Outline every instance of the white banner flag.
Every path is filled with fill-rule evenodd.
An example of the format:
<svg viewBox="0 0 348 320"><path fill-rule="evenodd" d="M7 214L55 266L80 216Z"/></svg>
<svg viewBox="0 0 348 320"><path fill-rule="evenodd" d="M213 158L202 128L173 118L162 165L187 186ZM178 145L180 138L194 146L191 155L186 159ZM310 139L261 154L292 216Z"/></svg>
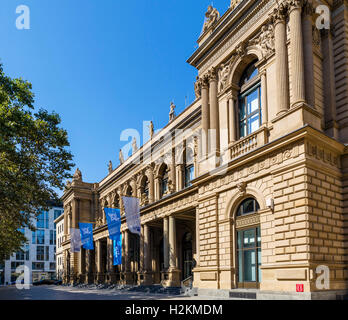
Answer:
<svg viewBox="0 0 348 320"><path fill-rule="evenodd" d="M129 229L132 233L140 235L141 234L140 213L139 199L134 197L122 197L124 206L127 224Z"/></svg>
<svg viewBox="0 0 348 320"><path fill-rule="evenodd" d="M82 246L81 240L81 236L80 231L79 229L71 228L70 231L70 243L71 241L70 249L72 253L79 252L80 252L81 244Z"/></svg>

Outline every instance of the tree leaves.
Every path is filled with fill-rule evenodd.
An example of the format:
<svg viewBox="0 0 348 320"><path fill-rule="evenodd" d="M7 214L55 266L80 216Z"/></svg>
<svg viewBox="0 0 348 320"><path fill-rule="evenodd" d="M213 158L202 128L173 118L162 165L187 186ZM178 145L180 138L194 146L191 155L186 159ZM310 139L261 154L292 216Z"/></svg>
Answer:
<svg viewBox="0 0 348 320"><path fill-rule="evenodd" d="M31 84L21 79L12 79L4 74L2 65L0 63L0 261L10 254L19 250L25 240L24 236L17 229L27 226L33 229L33 219L38 213L38 209L48 209L50 201L58 201L54 188L63 189L65 180L71 178L70 171L73 166L71 153L67 148L69 144L67 132L60 127L61 120L58 114L54 112L50 113L46 110L41 109L35 112L34 105L34 96Z"/></svg>

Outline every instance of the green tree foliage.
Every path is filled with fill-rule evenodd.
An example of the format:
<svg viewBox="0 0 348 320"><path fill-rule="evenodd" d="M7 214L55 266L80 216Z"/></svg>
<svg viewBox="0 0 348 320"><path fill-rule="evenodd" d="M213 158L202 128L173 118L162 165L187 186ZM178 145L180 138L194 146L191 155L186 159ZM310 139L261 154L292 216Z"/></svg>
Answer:
<svg viewBox="0 0 348 320"><path fill-rule="evenodd" d="M18 229L27 226L33 230L32 218L37 216L38 208L47 210L50 200L58 201L55 189L63 189L65 179L71 178L70 171L73 167L72 155L68 149L69 144L66 130L59 127L61 121L59 115L42 109L35 111L34 106L34 95L32 91L32 85L28 82L21 79L12 79L4 74L2 63L0 66L0 261L14 252L18 251L26 240L23 235Z"/></svg>

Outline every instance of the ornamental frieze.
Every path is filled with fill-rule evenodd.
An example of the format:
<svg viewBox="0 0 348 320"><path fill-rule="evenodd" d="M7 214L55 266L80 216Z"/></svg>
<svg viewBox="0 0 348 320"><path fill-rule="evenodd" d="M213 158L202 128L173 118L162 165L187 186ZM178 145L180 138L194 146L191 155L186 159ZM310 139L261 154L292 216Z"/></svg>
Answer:
<svg viewBox="0 0 348 320"><path fill-rule="evenodd" d="M278 166L287 160L295 158L299 156L299 146L300 145L296 144L290 147L285 148L278 152L267 156L262 158L258 161L246 166L244 166L225 176L215 181L206 184L199 188L199 194L203 194L209 192L217 190L221 187L227 186L231 187L231 183L240 183L242 179L248 179L251 175L255 175L259 173L263 170L270 169L275 166Z"/></svg>

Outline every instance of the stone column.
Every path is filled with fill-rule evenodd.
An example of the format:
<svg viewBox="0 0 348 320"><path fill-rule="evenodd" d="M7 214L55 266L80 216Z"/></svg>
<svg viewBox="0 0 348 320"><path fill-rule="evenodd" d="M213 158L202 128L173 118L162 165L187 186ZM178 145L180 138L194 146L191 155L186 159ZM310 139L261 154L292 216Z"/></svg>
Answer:
<svg viewBox="0 0 348 320"><path fill-rule="evenodd" d="M108 274L109 272L110 279L109 279L111 283L116 281L115 272L115 268L113 264L113 240L112 240L109 238L107 238L108 257Z"/></svg>
<svg viewBox="0 0 348 320"><path fill-rule="evenodd" d="M130 250L130 243L129 234L129 230L126 230L125 233L125 272L130 272L130 254L129 256Z"/></svg>
<svg viewBox="0 0 348 320"><path fill-rule="evenodd" d="M262 125L267 125L268 121L268 115L267 96L267 75L266 70L263 70L261 73L261 105L262 121Z"/></svg>
<svg viewBox="0 0 348 320"><path fill-rule="evenodd" d="M312 18L314 11L313 7L311 3L307 2L304 8L303 13L303 19L302 23L303 33L304 53L305 85L306 101L310 106L315 107L314 82L314 72L313 49L313 27Z"/></svg>
<svg viewBox="0 0 348 320"><path fill-rule="evenodd" d="M236 135L236 110L235 97L231 96L229 99L229 139L229 143L233 143L237 140Z"/></svg>
<svg viewBox="0 0 348 320"><path fill-rule="evenodd" d="M144 225L141 225L141 229L140 242L140 271L143 272L144 270Z"/></svg>
<svg viewBox="0 0 348 320"><path fill-rule="evenodd" d="M94 254L94 251L90 250L89 249L86 253L86 260L87 268L86 273L87 271L86 279L86 283L90 284L93 283L93 273L92 258L92 254Z"/></svg>
<svg viewBox="0 0 348 320"><path fill-rule="evenodd" d="M102 270L102 247L101 240L97 240L96 243L96 250L97 274L97 282L100 283L103 281Z"/></svg>
<svg viewBox="0 0 348 320"><path fill-rule="evenodd" d="M150 272L151 270L151 253L150 234L150 228L148 224L145 224L144 227L144 265L146 272Z"/></svg>
<svg viewBox="0 0 348 320"><path fill-rule="evenodd" d="M183 169L183 164L180 164L176 166L176 173L177 187L177 191L179 191L183 189L184 187L184 180L183 173L184 167Z"/></svg>
<svg viewBox="0 0 348 320"><path fill-rule="evenodd" d="M164 261L164 270L168 270L169 266L169 218L167 217L166 216L163 220L163 243Z"/></svg>
<svg viewBox="0 0 348 320"><path fill-rule="evenodd" d="M211 69L209 73L209 82L210 86L209 90L210 110L210 128L212 136L210 141L209 152L215 156L220 154L220 141L219 118L219 110L217 94L218 94L218 87L217 74L215 69Z"/></svg>
<svg viewBox="0 0 348 320"><path fill-rule="evenodd" d="M196 208L196 217L195 215L196 221L195 220L196 228L196 234L195 232L196 240L196 263L197 263L196 267L199 267L200 265L200 233L199 216L199 212Z"/></svg>
<svg viewBox="0 0 348 320"><path fill-rule="evenodd" d="M101 242L102 241L98 240L96 242L96 261L97 273L101 273L102 268L101 263Z"/></svg>
<svg viewBox="0 0 348 320"><path fill-rule="evenodd" d="M155 179L155 201L157 201L161 199L161 191L160 178L158 175Z"/></svg>
<svg viewBox="0 0 348 320"><path fill-rule="evenodd" d="M176 220L174 216L170 216L169 219L169 265L170 269L176 269L177 267L176 261L177 255L177 250L176 252L177 247L176 242Z"/></svg>
<svg viewBox="0 0 348 320"><path fill-rule="evenodd" d="M325 130L332 138L339 139L338 126L336 120L336 94L334 66L334 55L332 35L331 30L321 30L322 40L323 67L323 74L325 75L324 88L324 102L325 106L324 110L325 118Z"/></svg>
<svg viewBox="0 0 348 320"><path fill-rule="evenodd" d="M122 261L121 272L125 272L125 263L126 259L125 246L125 233L123 230L122 235Z"/></svg>
<svg viewBox="0 0 348 320"><path fill-rule="evenodd" d="M123 200L122 196L123 198L123 194L121 190L118 191L119 196L119 200L120 212L122 216L124 213L124 209Z"/></svg>
<svg viewBox="0 0 348 320"><path fill-rule="evenodd" d="M176 228L176 220L174 216L169 216L169 275L168 273L169 277L167 284L169 286L176 287L180 286L180 270L178 270L177 261L177 249Z"/></svg>
<svg viewBox="0 0 348 320"><path fill-rule="evenodd" d="M79 255L79 274L81 275L80 282L84 282L84 279L81 279L85 276L86 272L86 263L85 265L86 259L86 251L85 249L81 247Z"/></svg>
<svg viewBox="0 0 348 320"><path fill-rule="evenodd" d="M154 200L154 183L153 170L148 169L148 176L147 176L149 180L149 203L152 203Z"/></svg>
<svg viewBox="0 0 348 320"><path fill-rule="evenodd" d="M288 67L287 42L286 33L286 27L285 16L282 8L280 8L275 11L273 18L275 26L275 35L276 69L277 103L277 115L282 114L288 110L289 106L289 90Z"/></svg>
<svg viewBox="0 0 348 320"><path fill-rule="evenodd" d="M151 241L150 226L146 223L143 227L143 231L144 239L143 243L144 259L144 265L143 278L141 282L144 285L151 285L153 281L152 280L152 262L151 245Z"/></svg>
<svg viewBox="0 0 348 320"><path fill-rule="evenodd" d="M302 20L301 13L302 9L301 5L301 1L297 0L291 2L290 7L290 43L291 65L291 72L292 94L292 107L296 104L305 102L305 77L303 45Z"/></svg>
<svg viewBox="0 0 348 320"><path fill-rule="evenodd" d="M176 168L175 159L175 149L173 149L171 155L170 171L172 183L173 183L173 187L174 191L177 190L176 187L176 173L175 166Z"/></svg>
<svg viewBox="0 0 348 320"><path fill-rule="evenodd" d="M210 120L209 101L209 86L208 79L206 76L201 79L202 93L202 125L201 147L202 154L201 152L201 154L203 159L207 159L208 149L208 133Z"/></svg>

